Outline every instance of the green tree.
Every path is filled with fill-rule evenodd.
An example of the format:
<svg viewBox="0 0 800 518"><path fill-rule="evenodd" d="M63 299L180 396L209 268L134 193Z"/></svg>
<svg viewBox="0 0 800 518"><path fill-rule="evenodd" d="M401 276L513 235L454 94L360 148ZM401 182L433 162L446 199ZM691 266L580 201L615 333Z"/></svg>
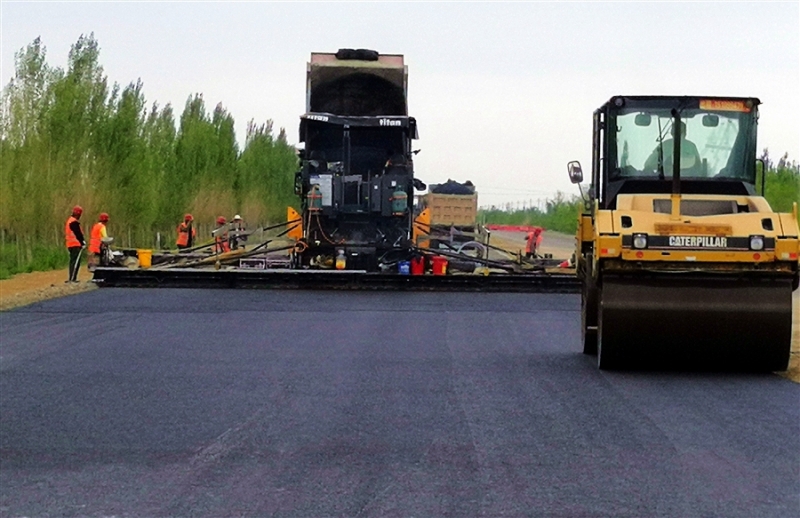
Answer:
<svg viewBox="0 0 800 518"><path fill-rule="evenodd" d="M165 229L170 229L179 217L182 207L169 207L171 196L165 195L166 189L175 173L176 165L176 132L174 115L171 105L167 104L163 109L159 110L157 103L154 103L147 118L144 129L144 136L147 152L147 166L153 183L152 188L155 192L154 199L154 205L155 215L152 223L156 228Z"/></svg>
<svg viewBox="0 0 800 518"><path fill-rule="evenodd" d="M239 187L242 206L248 208L243 212L258 213L259 220L276 222L284 220L286 216L286 208L290 206L298 207L298 199L293 193L294 174L298 166L296 150L287 143L285 131L281 129L276 140L273 135L273 122L269 120L261 125L252 120L248 122L245 145L239 164Z"/></svg>
<svg viewBox="0 0 800 518"><path fill-rule="evenodd" d="M764 163L766 169L765 188L764 195L773 210L780 212L791 212L794 203L800 204L800 164L790 159L787 152L776 163L771 160L768 149L764 149L760 158ZM764 171L759 167L759 182ZM800 225L800 213L798 213L798 222Z"/></svg>

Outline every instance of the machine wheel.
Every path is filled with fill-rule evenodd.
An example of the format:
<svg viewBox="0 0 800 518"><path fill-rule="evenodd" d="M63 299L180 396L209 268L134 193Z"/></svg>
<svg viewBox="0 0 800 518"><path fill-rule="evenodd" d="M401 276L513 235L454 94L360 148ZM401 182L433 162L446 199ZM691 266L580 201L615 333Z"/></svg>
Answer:
<svg viewBox="0 0 800 518"><path fill-rule="evenodd" d="M597 355L597 350L598 337L597 333L598 301L597 287L592 275L591 265L592 257L588 256L584 261L583 270L583 278L581 298L581 323L583 347L583 353L589 355Z"/></svg>
<svg viewBox="0 0 800 518"><path fill-rule="evenodd" d="M603 347L603 327L602 294L601 290L594 290L597 295L596 302L598 304L596 340L595 344L597 357L597 364L599 369L604 370L613 370L621 367L620 359L613 343L608 341Z"/></svg>
<svg viewBox="0 0 800 518"><path fill-rule="evenodd" d="M458 248L456 253L462 254L468 256L476 257L480 259L488 258L488 250L482 243L475 241L469 241L461 244Z"/></svg>
<svg viewBox="0 0 800 518"><path fill-rule="evenodd" d="M616 275L605 273L598 280L598 367L602 369L715 370L765 371L786 370L790 356L792 312L791 280L787 278L744 279L738 276L702 276Z"/></svg>

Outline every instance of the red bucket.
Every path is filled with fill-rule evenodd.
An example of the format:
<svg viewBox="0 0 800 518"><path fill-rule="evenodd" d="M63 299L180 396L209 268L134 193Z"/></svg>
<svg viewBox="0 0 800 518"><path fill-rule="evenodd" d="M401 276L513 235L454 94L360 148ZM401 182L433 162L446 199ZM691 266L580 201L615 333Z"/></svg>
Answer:
<svg viewBox="0 0 800 518"><path fill-rule="evenodd" d="M434 256L432 260L432 265L433 275L446 275L448 262L447 258L442 256Z"/></svg>
<svg viewBox="0 0 800 518"><path fill-rule="evenodd" d="M411 263L410 267L411 271L411 275L424 275L425 269L425 259L424 255L419 257L414 257L411 259Z"/></svg>

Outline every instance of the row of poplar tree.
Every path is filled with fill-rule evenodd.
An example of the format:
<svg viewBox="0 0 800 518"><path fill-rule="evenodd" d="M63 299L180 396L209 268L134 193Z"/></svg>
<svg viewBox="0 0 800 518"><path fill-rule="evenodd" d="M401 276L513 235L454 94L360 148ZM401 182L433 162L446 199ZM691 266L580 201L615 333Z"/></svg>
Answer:
<svg viewBox="0 0 800 518"><path fill-rule="evenodd" d="M99 46L93 35L81 36L71 48L66 70L47 64L46 49L38 38L15 55L15 75L3 91L0 118L0 231L6 244L23 235L28 242L57 244L63 241L63 224L74 204L84 207L85 228L103 211L111 215L111 229L146 241L129 245L150 246L156 230L171 235L185 213L192 213L196 221L211 224L218 215L241 214L252 226L285 220L287 205L294 205L293 178L297 165L295 148L288 144L283 128L275 138L271 121L260 124L250 120L243 149L237 144L233 118L220 103L209 111L201 94L190 95L177 122L172 105L147 104L140 79L125 86L110 84L99 61Z"/></svg>

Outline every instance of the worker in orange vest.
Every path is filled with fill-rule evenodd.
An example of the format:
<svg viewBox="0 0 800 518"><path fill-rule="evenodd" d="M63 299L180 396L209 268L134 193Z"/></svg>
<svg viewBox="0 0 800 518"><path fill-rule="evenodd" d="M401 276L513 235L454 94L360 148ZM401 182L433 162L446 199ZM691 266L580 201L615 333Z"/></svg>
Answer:
<svg viewBox="0 0 800 518"><path fill-rule="evenodd" d="M186 214L183 221L177 228L177 238L176 242L177 248L182 249L192 248L196 235L196 231L193 227L193 216L190 214Z"/></svg>
<svg viewBox="0 0 800 518"><path fill-rule="evenodd" d="M106 213L101 213L98 218L98 222L94 224L90 232L89 251L92 254L89 259L88 267L90 271L99 264L101 264L101 249L102 239L103 239L108 237L106 225L109 220L109 215Z"/></svg>
<svg viewBox="0 0 800 518"><path fill-rule="evenodd" d="M222 216L219 216L216 221L217 226L214 231L211 232L215 242L215 253L222 253L230 251L228 240L228 228L226 224L226 218Z"/></svg>
<svg viewBox="0 0 800 518"><path fill-rule="evenodd" d="M525 254L527 258L533 258L537 256L539 248L543 239L543 229L539 227L535 227L533 231L528 233L526 239L526 254Z"/></svg>
<svg viewBox="0 0 800 518"><path fill-rule="evenodd" d="M67 219L65 227L65 240L67 249L68 249L70 258L69 263L69 277L66 283L75 283L79 282L77 278L79 269L81 254L86 245L81 226L79 221L83 211L82 207L76 205L73 209L71 216Z"/></svg>

